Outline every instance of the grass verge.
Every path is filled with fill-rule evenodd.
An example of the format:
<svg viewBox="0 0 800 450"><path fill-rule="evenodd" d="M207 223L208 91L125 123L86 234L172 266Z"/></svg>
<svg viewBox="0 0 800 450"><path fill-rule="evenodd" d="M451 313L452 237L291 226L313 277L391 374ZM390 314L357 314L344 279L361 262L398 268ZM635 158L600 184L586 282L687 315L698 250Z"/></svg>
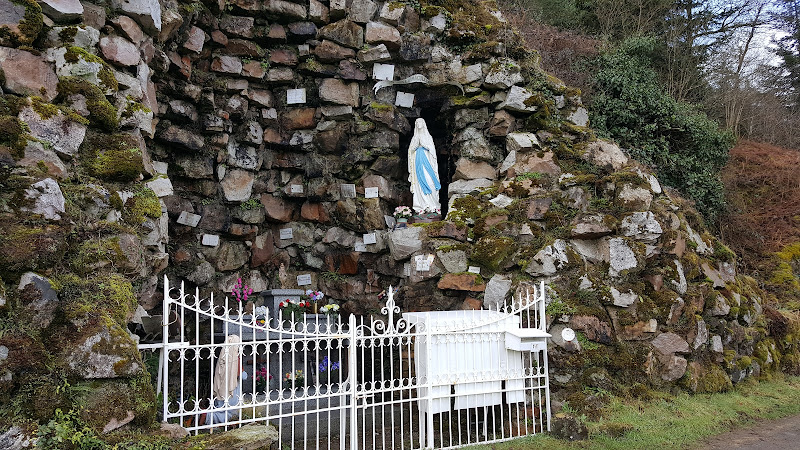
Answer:
<svg viewBox="0 0 800 450"><path fill-rule="evenodd" d="M545 435L539 435L498 444L470 447L471 450L552 449L627 449L656 448L660 450L692 448L700 444L703 439L725 432L734 428L751 425L760 419L776 419L800 413L800 377L781 377L776 377L771 381L741 383L732 391L720 394L667 396L655 401L644 401L616 398L610 401L601 419L595 422L587 422L591 436L587 441L567 442ZM629 430L621 436L613 437L605 430L615 430L624 429Z"/></svg>

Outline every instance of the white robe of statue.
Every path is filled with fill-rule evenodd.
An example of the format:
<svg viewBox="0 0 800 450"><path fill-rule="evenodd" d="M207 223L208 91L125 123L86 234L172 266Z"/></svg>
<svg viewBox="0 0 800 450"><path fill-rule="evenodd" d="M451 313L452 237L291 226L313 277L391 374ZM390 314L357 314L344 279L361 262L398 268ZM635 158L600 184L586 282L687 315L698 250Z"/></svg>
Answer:
<svg viewBox="0 0 800 450"><path fill-rule="evenodd" d="M423 211L436 212L441 211L441 205L439 201L439 192L441 186L438 174L438 165L436 152L433 139L428 130L424 119L418 118L415 123L414 134L408 149L408 160L409 180L413 197L413 210L418 213Z"/></svg>

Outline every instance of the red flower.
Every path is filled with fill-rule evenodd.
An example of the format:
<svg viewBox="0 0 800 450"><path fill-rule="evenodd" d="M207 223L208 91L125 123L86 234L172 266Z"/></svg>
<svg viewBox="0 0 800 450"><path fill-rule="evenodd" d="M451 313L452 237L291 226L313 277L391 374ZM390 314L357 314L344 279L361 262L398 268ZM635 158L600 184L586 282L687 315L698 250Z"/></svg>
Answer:
<svg viewBox="0 0 800 450"><path fill-rule="evenodd" d="M284 308L285 306L283 302L280 302L279 305L280 308Z"/></svg>

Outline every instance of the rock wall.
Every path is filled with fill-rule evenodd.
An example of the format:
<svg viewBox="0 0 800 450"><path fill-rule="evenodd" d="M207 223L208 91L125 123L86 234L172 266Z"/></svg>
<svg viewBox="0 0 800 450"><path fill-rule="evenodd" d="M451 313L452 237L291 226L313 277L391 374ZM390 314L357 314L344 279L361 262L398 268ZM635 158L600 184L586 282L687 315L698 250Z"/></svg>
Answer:
<svg viewBox="0 0 800 450"><path fill-rule="evenodd" d="M769 314L755 280L736 274L735 256L705 230L697 213L615 145L593 138L579 93L538 69L537 59L489 2L429 1L416 2L239 0L224 2L125 1L108 4L45 1L40 4L2 0L0 63L3 71L0 219L4 233L0 240L0 395L6 407L2 419L48 421L56 407L83 405L85 418L103 432L129 422L147 423L155 417L148 377L127 326L147 311L160 311L159 278L185 279L205 291L228 292L240 276L257 294L310 273L312 284L349 314L378 314L378 294L390 285L399 286L402 310L478 308L499 303L543 279L550 284L551 366L555 395L588 406L584 386L643 394L652 387L679 386L696 391L719 391L752 374L798 366L797 351L786 338L769 325L782 318ZM406 152L413 118L425 117L437 143L448 220L390 231L385 218L399 205L410 204ZM558 338L565 325L580 331L577 342L564 342ZM413 258L432 254L431 271L417 271ZM79 388L67 396L52 388L65 380ZM110 389L116 395L113 406L95 406ZM378 198L364 198L368 187L378 187ZM377 243L364 245L364 235L373 233ZM355 185L356 197L347 195L345 185ZM375 86L381 77L396 81Z"/></svg>

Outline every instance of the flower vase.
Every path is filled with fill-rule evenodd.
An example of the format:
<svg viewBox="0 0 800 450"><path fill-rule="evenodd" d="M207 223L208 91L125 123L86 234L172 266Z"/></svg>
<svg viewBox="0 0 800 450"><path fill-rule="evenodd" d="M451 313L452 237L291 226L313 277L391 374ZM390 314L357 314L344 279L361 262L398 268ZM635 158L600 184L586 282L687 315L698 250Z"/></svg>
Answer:
<svg viewBox="0 0 800 450"><path fill-rule="evenodd" d="M397 224L397 228L407 228L408 222L408 218L397 218L396 222Z"/></svg>
<svg viewBox="0 0 800 450"><path fill-rule="evenodd" d="M311 303L312 314L318 314L318 303L315 301Z"/></svg>

